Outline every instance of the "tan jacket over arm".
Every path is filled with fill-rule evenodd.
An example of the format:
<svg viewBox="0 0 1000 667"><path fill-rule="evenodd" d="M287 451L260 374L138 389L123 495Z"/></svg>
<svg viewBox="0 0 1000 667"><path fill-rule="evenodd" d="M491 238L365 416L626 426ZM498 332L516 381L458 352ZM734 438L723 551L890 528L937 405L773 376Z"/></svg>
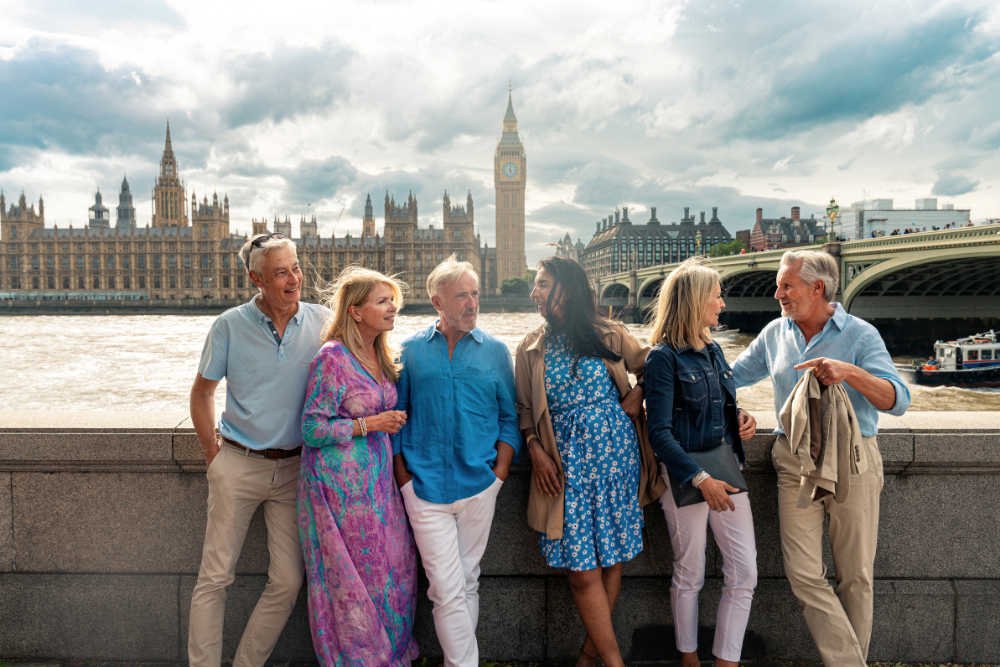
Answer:
<svg viewBox="0 0 1000 667"><path fill-rule="evenodd" d="M565 481L562 464L548 410L545 389L545 364L544 360L545 326L527 334L518 346L515 359L516 404L520 430L535 428L544 450L555 462L562 491L555 499L540 494L534 479L530 486L528 510L528 523L534 529L547 534L548 539L562 539L563 533L565 494ZM617 362L603 361L622 398L631 390L629 371L641 381L643 375L645 358L650 348L641 344L622 324L613 324L602 330L605 343L624 358ZM640 479L638 496L642 506L657 500L667 489L659 474L654 455L649 442L644 412L635 423L640 449Z"/></svg>

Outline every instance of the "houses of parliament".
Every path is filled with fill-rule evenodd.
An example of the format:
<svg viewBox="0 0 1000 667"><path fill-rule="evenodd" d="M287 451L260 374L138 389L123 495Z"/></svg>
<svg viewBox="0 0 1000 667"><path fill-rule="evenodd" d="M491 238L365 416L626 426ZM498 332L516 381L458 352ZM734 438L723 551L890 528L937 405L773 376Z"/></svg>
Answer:
<svg viewBox="0 0 1000 667"><path fill-rule="evenodd" d="M192 188L189 201L172 146L168 123L159 174L153 189L153 212L150 224L139 226L127 177L122 181L114 218L98 190L85 227L46 227L43 197L29 204L24 194L10 206L0 191L0 300L160 300L213 299L246 301L256 292L238 255L248 237L231 231L228 196L203 194L200 202ZM417 198L411 193L398 203L390 192L385 192L383 231L377 229L370 193L366 200L360 236L319 236L317 217L301 218L296 243L304 278L303 297L316 298L316 287L334 279L348 265L362 265L402 277L411 287L410 299L427 300L425 277L441 260L453 253L473 264L480 276L481 293L496 294L504 278L525 275L524 230L524 197L526 178L526 159L510 94L502 132L494 156L497 248L482 244L475 227L473 196L469 191L463 204L453 203L448 191L444 192L441 224L419 227ZM292 237L291 220L251 220L252 234L276 232Z"/></svg>

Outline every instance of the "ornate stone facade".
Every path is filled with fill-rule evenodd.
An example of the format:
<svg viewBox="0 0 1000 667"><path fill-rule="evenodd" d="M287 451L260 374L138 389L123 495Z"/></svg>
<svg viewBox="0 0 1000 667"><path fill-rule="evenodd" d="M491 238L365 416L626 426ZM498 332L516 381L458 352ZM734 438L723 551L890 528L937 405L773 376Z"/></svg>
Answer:
<svg viewBox="0 0 1000 667"><path fill-rule="evenodd" d="M503 131L494 155L494 177L496 196L497 293L504 279L525 276L527 267L525 256L525 193L527 176L526 163L526 153L518 134L517 119L512 106L512 97L509 93L508 106L503 121Z"/></svg>

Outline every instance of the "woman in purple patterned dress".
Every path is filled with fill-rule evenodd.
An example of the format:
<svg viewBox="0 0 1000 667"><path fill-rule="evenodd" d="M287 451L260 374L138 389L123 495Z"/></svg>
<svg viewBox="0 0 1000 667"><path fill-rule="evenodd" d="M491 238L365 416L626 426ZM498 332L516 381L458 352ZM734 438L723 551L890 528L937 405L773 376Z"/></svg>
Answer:
<svg viewBox="0 0 1000 667"><path fill-rule="evenodd" d="M323 667L408 667L419 651L412 632L416 598L416 551L401 498L392 471L392 453L388 434L397 432L405 421L405 413L392 410L396 403L397 355L387 340L402 300L400 284L378 272L353 267L342 273L329 304L334 316L322 332L326 342L313 361L303 412L304 445L298 486L298 520L306 567L310 624L317 657Z"/></svg>

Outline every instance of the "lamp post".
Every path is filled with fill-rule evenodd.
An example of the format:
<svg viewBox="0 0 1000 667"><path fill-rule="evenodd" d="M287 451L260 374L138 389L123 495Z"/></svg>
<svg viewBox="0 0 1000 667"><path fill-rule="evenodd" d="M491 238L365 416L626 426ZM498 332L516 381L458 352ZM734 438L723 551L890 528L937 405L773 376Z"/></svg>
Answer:
<svg viewBox="0 0 1000 667"><path fill-rule="evenodd" d="M832 241L831 235L834 230L834 221L839 210L839 207L835 199L836 198L831 198L829 205L826 208L826 215L829 219L828 235L828 241Z"/></svg>

